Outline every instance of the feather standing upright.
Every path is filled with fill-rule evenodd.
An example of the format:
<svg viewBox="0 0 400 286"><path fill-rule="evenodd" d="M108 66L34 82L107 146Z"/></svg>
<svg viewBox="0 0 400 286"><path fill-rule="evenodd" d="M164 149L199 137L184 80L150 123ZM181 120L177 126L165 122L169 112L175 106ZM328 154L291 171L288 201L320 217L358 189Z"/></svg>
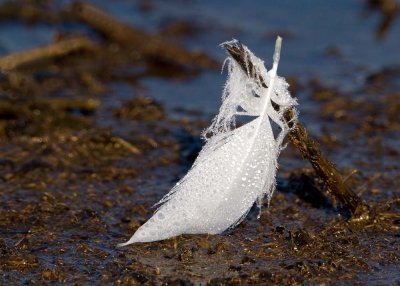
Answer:
<svg viewBox="0 0 400 286"><path fill-rule="evenodd" d="M277 166L277 159L282 148L282 142L290 128L283 118L284 111L298 103L291 97L287 89L288 85L284 79L277 76L277 70L280 57L281 43L282 39L278 37L276 43L272 68L268 73L261 60L257 58L245 47L257 72L265 76L267 88L262 87L253 79L243 72L234 59L228 58L229 75L224 89L221 108L219 113L214 119L212 124L204 133L206 143L189 171L158 204L162 204L152 217L134 233L128 242L118 245L123 246L137 242L148 242L161 240L182 234L217 234L241 222L255 202L259 204L266 194L269 201L275 188L275 177ZM236 129L236 116L250 116L251 121ZM275 123L280 129L278 134L274 134L271 122ZM279 112L274 109L272 101L279 106ZM236 44L235 40L228 44Z"/></svg>

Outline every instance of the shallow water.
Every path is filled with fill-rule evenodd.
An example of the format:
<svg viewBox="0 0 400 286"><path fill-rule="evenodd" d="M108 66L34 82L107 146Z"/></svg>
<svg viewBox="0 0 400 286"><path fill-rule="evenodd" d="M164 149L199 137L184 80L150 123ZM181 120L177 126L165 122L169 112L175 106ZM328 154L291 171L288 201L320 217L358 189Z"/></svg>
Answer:
<svg viewBox="0 0 400 286"><path fill-rule="evenodd" d="M184 21L199 27L199 33L182 40L187 47L204 50L222 62L226 54L217 47L220 43L233 38L241 40L257 55L265 59L269 69L276 35L280 34L284 39L280 73L285 76L296 76L304 82L316 77L325 84L344 90L354 90L364 83L366 75L384 67L400 63L399 46L400 22L396 21L384 39L378 39L374 33L379 21L379 15L372 13L367 17L363 1L351 1L341 0L328 3L308 0L306 1L251 1L230 1L228 6L225 1L154 1L154 9L144 14L137 11L136 6L130 1L121 1L120 6L100 1L95 2L106 8L119 18L150 31L157 31L167 23L175 21ZM153 94L169 106L176 107L201 108L208 112L215 112L219 104L218 98L225 78L218 73L206 73L192 81L181 83L152 80L148 85L154 89ZM301 98L302 102L308 99ZM333 55L328 54L333 50Z"/></svg>
<svg viewBox="0 0 400 286"><path fill-rule="evenodd" d="M340 0L327 3L316 0L296 1L251 1L230 1L228 6L225 1L149 1L149 11L143 11L139 2L135 1L88 1L98 5L119 19L152 32L157 32L168 24L179 20L197 27L197 31L179 39L188 48L204 50L222 63L226 55L217 45L233 38L241 40L257 55L265 59L267 68L270 67L275 38L279 33L284 39L282 57L279 70L282 76L295 76L303 83L315 78L327 85L345 91L352 91L360 87L365 81L366 76L385 67L400 64L399 45L400 21L395 21L384 38L378 38L375 33L381 17L377 12L367 10L364 1L352 1ZM218 72L207 71L190 81L176 81L149 79L145 81L146 87L150 89L149 94L160 100L170 108L177 107L194 108L211 114L215 113L219 105L219 99L225 76ZM57 31L71 31L84 28L72 25L52 26L42 24L29 26L19 23L12 22L0 25L0 54L5 54L49 43ZM302 103L307 103L308 98L307 94L298 94ZM57 1L60 6L70 3L70 1Z"/></svg>

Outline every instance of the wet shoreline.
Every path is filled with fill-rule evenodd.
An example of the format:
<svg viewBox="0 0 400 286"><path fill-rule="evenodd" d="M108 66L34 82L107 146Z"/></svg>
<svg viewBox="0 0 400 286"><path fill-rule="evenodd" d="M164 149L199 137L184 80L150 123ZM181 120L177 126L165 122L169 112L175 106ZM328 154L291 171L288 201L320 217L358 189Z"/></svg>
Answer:
<svg viewBox="0 0 400 286"><path fill-rule="evenodd" d="M326 83L332 80L340 83L340 77L326 79L323 74L305 80L295 73L291 78L291 92L298 97L301 108L301 117L329 159L333 161L346 181L371 208L371 218L362 222L349 220L349 214L331 195L296 149L290 143L279 159L278 186L269 207L265 203L259 220L255 208L237 228L220 235L184 235L161 242L137 244L117 250L116 245L126 240L154 212L152 207L190 167L202 145L199 136L219 103L220 86L214 80L222 60L187 48L207 34L207 29L170 29L171 53L184 51L188 58L155 57L163 52L152 47L141 47L145 52L135 51L133 41L108 35L76 21L71 32L57 34L54 43L84 38L84 44L61 54L49 54L27 61L17 68L10 66L0 76L0 254L1 284L46 284L187 285L209 283L213 285L268 284L363 284L370 285L399 283L400 259L399 251L400 193L397 183L400 179L399 164L400 98L398 94L400 70L396 64L369 73L357 88L347 89L340 85L336 88ZM32 4L31 12L22 15L18 9L10 18L11 23L40 23L61 31L66 30L59 18L50 16L55 11L43 4ZM192 96L201 97L205 84L216 85L217 94L205 94L196 104L184 103ZM155 13L163 13L164 5L154 2ZM6 24L3 3L0 10L3 17L0 26ZM287 48L288 62L294 56L292 48ZM175 44L174 37L180 38L186 45ZM157 36L156 45L162 45L164 40ZM145 29L135 28L142 37ZM74 19L67 12L63 17ZM207 109L194 108L203 104ZM289 38L285 45L291 46Z"/></svg>

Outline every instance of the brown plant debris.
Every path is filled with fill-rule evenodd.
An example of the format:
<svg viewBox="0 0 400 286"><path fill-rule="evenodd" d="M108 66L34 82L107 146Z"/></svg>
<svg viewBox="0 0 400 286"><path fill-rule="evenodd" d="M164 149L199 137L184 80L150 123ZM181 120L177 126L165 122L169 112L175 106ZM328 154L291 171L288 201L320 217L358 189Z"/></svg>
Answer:
<svg viewBox="0 0 400 286"><path fill-rule="evenodd" d="M54 43L47 46L33 49L26 51L14 53L10 55L0 58L0 71L8 71L12 70L17 69L22 66L49 59L64 56L70 53L75 52L81 50L90 50L94 48L95 44L88 39L84 37L78 37L74 38L68 38Z"/></svg>
<svg viewBox="0 0 400 286"><path fill-rule="evenodd" d="M219 66L217 62L201 52L191 52L177 45L170 43L161 37L156 35L152 35L121 22L117 20L113 17L95 6L87 3L76 2L71 8L71 12L72 16L88 25L108 38L120 44L131 48L139 54L152 60L183 65L197 66L204 68L216 68Z"/></svg>

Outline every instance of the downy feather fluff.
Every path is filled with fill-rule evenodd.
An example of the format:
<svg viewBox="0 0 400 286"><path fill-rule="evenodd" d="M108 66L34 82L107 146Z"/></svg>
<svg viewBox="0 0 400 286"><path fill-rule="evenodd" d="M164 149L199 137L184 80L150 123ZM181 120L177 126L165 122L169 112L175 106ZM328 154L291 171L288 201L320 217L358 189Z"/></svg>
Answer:
<svg viewBox="0 0 400 286"><path fill-rule="evenodd" d="M244 47L250 57L256 71L263 76L268 88L261 87L256 81L246 74L232 58L227 59L229 75L223 92L222 103L219 113L214 119L210 127L203 132L206 143L189 171L158 204L161 205L152 217L138 229L128 242L118 245L122 246L137 242L148 242L161 240L182 234L217 234L241 222L255 202L260 203L266 194L269 203L275 187L275 177L277 166L277 159L282 147L282 142L289 129L288 125L283 119L283 114L287 109L296 104L296 100L291 97L287 89L288 85L284 79L276 75L280 55L281 37L277 38L272 68L268 73L263 62L252 54L248 49ZM236 129L235 119L239 116L250 116L251 121ZM274 134L271 122L279 126L279 131ZM272 106L272 101L280 106L278 113Z"/></svg>

